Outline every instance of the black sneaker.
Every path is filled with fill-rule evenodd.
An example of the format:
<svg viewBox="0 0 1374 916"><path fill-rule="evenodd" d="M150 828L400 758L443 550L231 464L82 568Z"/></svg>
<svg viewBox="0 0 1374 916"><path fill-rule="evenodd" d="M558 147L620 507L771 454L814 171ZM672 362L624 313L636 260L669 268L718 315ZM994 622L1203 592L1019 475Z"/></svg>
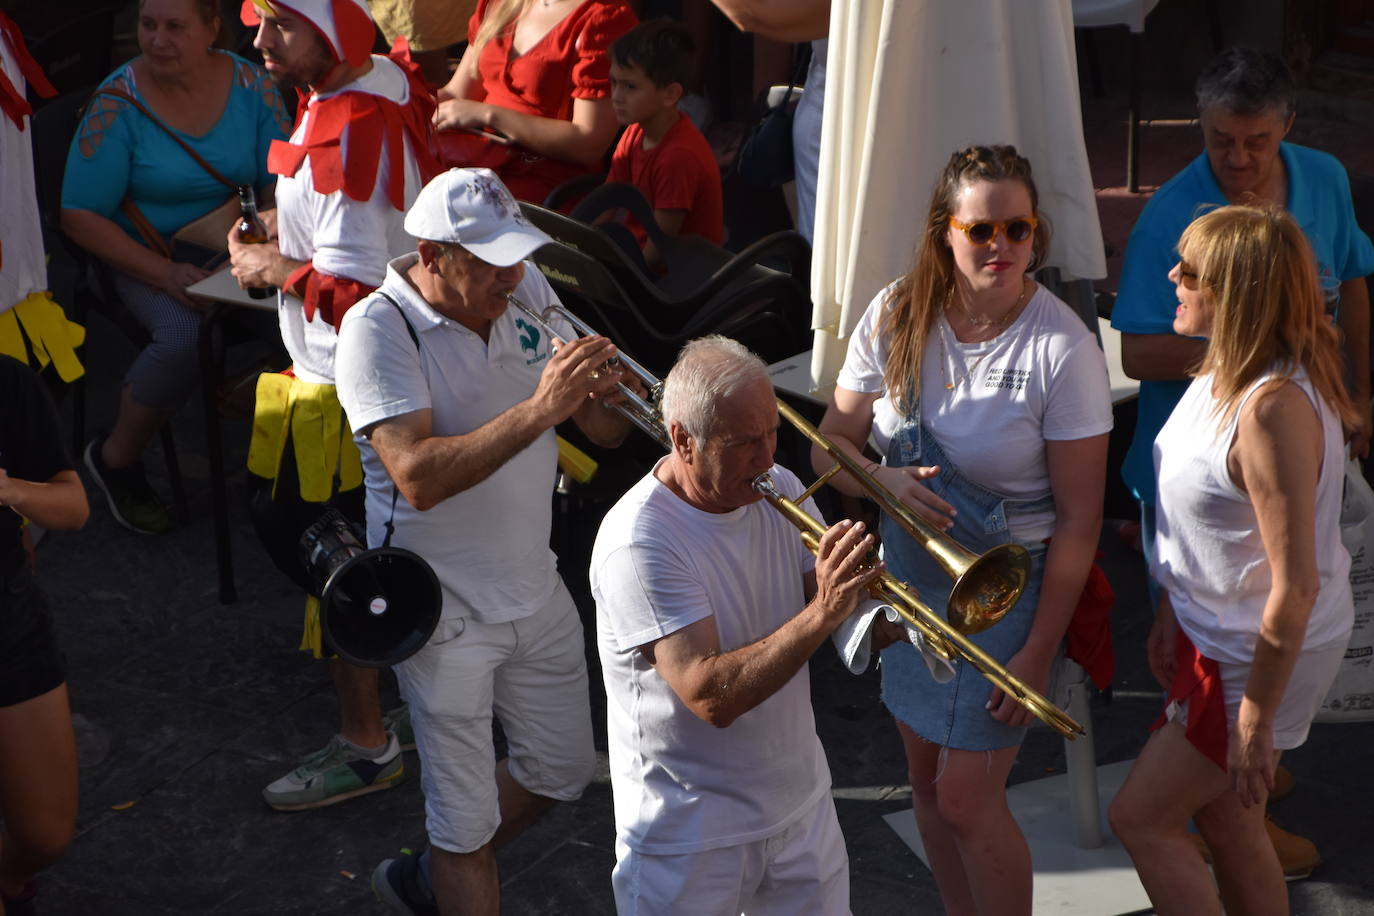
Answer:
<svg viewBox="0 0 1374 916"><path fill-rule="evenodd" d="M124 527L141 534L163 534L173 529L172 514L148 483L141 461L123 469L112 469L105 464L100 451L105 437L97 437L88 444L84 452L83 460L94 481L105 494L112 515Z"/></svg>
<svg viewBox="0 0 1374 916"><path fill-rule="evenodd" d="M438 916L439 910L434 897L420 886L419 855L405 854L395 858L383 860L374 870L372 877L372 888L376 897L395 916Z"/></svg>

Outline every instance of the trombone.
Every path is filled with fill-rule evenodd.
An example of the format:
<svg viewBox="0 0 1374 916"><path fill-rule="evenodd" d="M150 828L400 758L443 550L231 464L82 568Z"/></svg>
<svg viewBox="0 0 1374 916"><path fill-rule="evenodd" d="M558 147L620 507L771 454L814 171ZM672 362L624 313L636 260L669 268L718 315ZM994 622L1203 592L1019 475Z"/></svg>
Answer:
<svg viewBox="0 0 1374 916"><path fill-rule="evenodd" d="M1042 721L1070 740L1087 733L1079 723L1037 691L1019 679L928 606L910 585L884 571L869 587L870 594L888 605L907 623L923 636L930 650L948 662L960 657L988 680ZM804 544L814 553L818 552L820 538L827 528L799 506L839 470L838 464L809 487L794 501L783 496L766 472L753 481L754 488L763 494L766 500L800 531ZM878 558L874 554L867 562L876 563ZM779 401L780 410L786 406Z"/></svg>
<svg viewBox="0 0 1374 916"><path fill-rule="evenodd" d="M885 571L870 585L870 594L887 604L924 637L930 649L948 662L961 657L984 677L1068 740L1084 734L1084 727L966 638L964 632L978 632L992 625L1009 610L1024 589L1029 573L1029 555L1018 545L1004 545L978 557L918 517L781 399L776 400L779 413L838 462L817 480L795 502L783 496L767 473L759 475L751 484L778 511L799 530L803 543L815 554L825 527L799 505L842 470L848 470L889 511L911 516L915 530L913 536L956 581L949 611L958 623L949 623L920 599L914 588ZM626 398L613 406L670 452L673 446L659 409L662 382L623 353L606 364L611 368L624 368L636 376L648 392L644 398L622 383L617 388ZM596 332L558 304L537 312L511 294L507 300L553 339L562 336L549 322L555 317L562 317L582 336L596 336ZM960 606L955 608L955 592L959 595ZM875 554L867 562L877 563Z"/></svg>
<svg viewBox="0 0 1374 916"><path fill-rule="evenodd" d="M848 472L870 497L928 553L954 581L947 610L950 624L965 636L981 632L1000 620L1016 603L1028 583L1031 563L1028 551L1019 544L997 545L981 555L975 554L919 516L867 471L850 455L838 447L791 407L779 399L778 408L781 415L836 462L813 486L814 490L843 470Z"/></svg>

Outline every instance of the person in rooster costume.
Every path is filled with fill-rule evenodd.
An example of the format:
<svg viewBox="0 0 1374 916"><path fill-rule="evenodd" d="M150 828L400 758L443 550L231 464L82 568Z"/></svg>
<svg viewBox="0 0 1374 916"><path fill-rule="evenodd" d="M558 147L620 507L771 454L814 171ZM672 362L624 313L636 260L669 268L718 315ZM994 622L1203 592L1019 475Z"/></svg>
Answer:
<svg viewBox="0 0 1374 916"><path fill-rule="evenodd" d="M305 87L291 139L272 144L268 168L278 176L275 211L262 213L270 240L253 244L236 229L228 237L233 274L244 288L277 287L281 335L294 364L289 371L260 376L248 464L256 489L250 501L255 524L276 565L309 591L302 648L321 658L326 653L319 625L318 588L299 560L299 537L329 503L359 523L363 514L361 461L333 387L336 332L346 310L382 283L389 258L414 248L402 225L404 214L425 182L437 172L430 125L434 104L401 39L388 56L371 54L375 27L363 0L245 0L240 14L245 24L259 27L255 41L273 78ZM395 786L403 776L402 747L411 741L405 708L382 717L376 669L355 667L335 657L331 663L343 721L339 734L262 792L266 803L280 811L314 808Z"/></svg>

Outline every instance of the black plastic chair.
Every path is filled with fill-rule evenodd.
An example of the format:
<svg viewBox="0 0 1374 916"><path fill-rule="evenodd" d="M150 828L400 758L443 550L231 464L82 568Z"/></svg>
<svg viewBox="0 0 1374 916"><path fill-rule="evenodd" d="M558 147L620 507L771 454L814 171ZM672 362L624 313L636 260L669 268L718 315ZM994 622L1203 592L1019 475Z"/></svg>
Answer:
<svg viewBox="0 0 1374 916"><path fill-rule="evenodd" d="M648 238L658 250L664 266L663 274L649 274L641 268L642 258L629 257L629 270L638 274L634 282L653 284L668 300L695 301L712 297L727 289L782 280L794 284L801 293L809 282L811 248L803 237L790 229L769 234L737 253L718 246L698 236L669 236L659 228L650 205L638 188L626 183L608 183L596 188L571 211L571 218L586 224L594 224L605 212L626 211L642 225ZM622 228L617 222L598 226L602 231Z"/></svg>
<svg viewBox="0 0 1374 916"><path fill-rule="evenodd" d="M599 315L604 325L587 320L647 366L667 367L684 341L711 332L739 338L772 362L805 349L810 324L809 275L809 245L795 232L778 233L735 255L702 240L667 237L652 227L670 270L663 279L647 275L602 228L529 204L521 204L526 216L561 244L536 251L534 259L560 294L580 301ZM577 209L584 213L595 207L621 207L653 219L641 194L626 185L603 185ZM772 267L761 262L774 258Z"/></svg>
<svg viewBox="0 0 1374 916"><path fill-rule="evenodd" d="M602 238L590 227L572 222L581 229L557 237L559 243L543 246L531 256L569 309L598 332L615 341L617 345L651 371L660 375L670 368L683 344L694 337L717 333L736 338L771 362L804 350L809 336L809 303L793 289L776 295L777 283L744 291L733 290L692 304L690 315L665 317L677 305L648 290L632 295L602 262L577 244Z"/></svg>

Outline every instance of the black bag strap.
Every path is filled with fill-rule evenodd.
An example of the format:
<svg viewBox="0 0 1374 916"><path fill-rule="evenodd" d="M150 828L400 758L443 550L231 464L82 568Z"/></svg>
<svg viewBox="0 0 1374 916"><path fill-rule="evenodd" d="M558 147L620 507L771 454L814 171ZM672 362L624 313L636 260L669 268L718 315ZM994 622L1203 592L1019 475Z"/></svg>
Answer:
<svg viewBox="0 0 1374 916"><path fill-rule="evenodd" d="M374 293L393 306L401 317L416 348L417 354L421 351L418 335L414 327L397 301L381 289L377 289ZM393 481L393 494L391 504L390 516L384 525L386 532L382 546L384 548L389 547L394 533L394 517L399 495L399 489Z"/></svg>

